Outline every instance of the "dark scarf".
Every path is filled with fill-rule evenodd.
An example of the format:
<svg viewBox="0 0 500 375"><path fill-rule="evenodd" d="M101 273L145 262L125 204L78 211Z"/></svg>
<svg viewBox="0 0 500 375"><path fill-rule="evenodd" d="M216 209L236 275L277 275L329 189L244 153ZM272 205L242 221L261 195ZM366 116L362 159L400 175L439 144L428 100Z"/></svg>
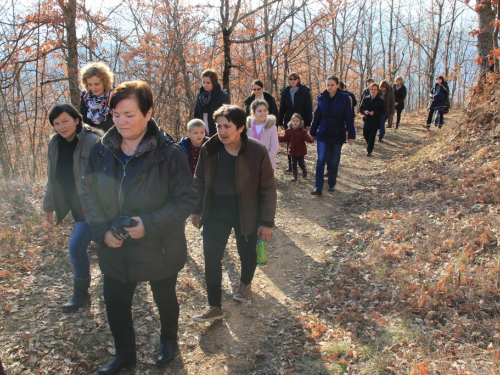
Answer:
<svg viewBox="0 0 500 375"><path fill-rule="evenodd" d="M97 125L101 122L104 122L109 114L109 98L110 94L113 90L113 87L106 93L104 93L99 96L95 96L92 92L88 92L82 97L88 109L87 114L87 118Z"/></svg>
<svg viewBox="0 0 500 375"><path fill-rule="evenodd" d="M207 113L210 111L208 110L211 102L212 95L211 95L213 90L211 91L205 91L199 94L199 101L203 111L202 110L203 113Z"/></svg>

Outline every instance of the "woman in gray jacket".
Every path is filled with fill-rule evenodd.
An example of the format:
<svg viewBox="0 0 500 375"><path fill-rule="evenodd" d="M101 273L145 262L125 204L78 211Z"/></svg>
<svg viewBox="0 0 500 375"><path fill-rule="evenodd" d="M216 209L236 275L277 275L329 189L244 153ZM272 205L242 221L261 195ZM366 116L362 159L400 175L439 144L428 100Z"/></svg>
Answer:
<svg viewBox="0 0 500 375"><path fill-rule="evenodd" d="M103 133L83 123L82 115L70 104L62 104L54 107L49 114L49 121L56 132L49 142L48 149L48 181L43 204L43 208L47 221L52 224L54 220L54 210L56 214L56 224L60 223L71 210L76 226L69 243L69 253L74 271L74 289L72 297L62 307L63 312L75 311L89 302L90 298L88 291L90 284L90 266L87 252L87 248L91 240L90 228L86 221L80 199L81 188L80 181L86 166L93 145L99 140Z"/></svg>

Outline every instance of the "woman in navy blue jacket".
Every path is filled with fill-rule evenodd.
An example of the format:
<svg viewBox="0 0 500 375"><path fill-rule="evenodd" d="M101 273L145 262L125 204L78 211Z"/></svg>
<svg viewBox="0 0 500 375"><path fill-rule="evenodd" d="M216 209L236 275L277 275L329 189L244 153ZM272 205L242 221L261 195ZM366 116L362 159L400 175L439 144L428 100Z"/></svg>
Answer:
<svg viewBox="0 0 500 375"><path fill-rule="evenodd" d="M336 183L342 148L343 144L346 143L346 131L349 144L352 145L355 138L354 116L349 95L340 89L338 76L329 76L326 81L327 89L317 97L317 105L314 111L310 133L317 141L317 147L318 157L316 171L316 178L315 187L311 194L318 196L322 195L324 180L324 172L325 164L328 164L328 179L329 191L334 191Z"/></svg>
<svg viewBox="0 0 500 375"><path fill-rule="evenodd" d="M448 111L449 105L449 88L444 76L441 75L436 78L436 83L431 91L431 96L432 98L429 104L429 111L428 115L427 124L423 127L429 130L435 110L439 110L439 128L441 128L444 122L444 113Z"/></svg>
<svg viewBox="0 0 500 375"><path fill-rule="evenodd" d="M369 87L370 95L365 97L362 102L359 109L360 113L363 114L363 120L364 124L363 129L363 135L367 143L367 156L371 157L378 129L381 127L381 116L386 112L384 100L379 95L379 88L377 84L373 83Z"/></svg>

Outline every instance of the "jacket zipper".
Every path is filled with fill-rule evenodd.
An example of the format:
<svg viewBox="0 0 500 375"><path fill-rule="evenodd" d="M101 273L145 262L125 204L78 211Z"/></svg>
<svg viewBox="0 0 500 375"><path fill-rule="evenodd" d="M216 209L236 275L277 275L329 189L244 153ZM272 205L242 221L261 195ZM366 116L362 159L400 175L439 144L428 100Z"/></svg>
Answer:
<svg viewBox="0 0 500 375"><path fill-rule="evenodd" d="M236 171L235 169L236 174L237 194L239 210L238 214L240 218L240 230L241 228L241 224L243 224L243 227L246 229L244 218L241 214L241 206L242 208L241 201L239 191L240 191L239 186L240 188L239 179L239 172L238 174L239 168L239 162L238 164L239 158L239 151L238 153L236 163ZM245 234L245 238L247 243L248 243L248 240L246 232Z"/></svg>
<svg viewBox="0 0 500 375"><path fill-rule="evenodd" d="M122 186L124 179L126 176L126 167L128 163L133 157L126 162L125 165L114 153L114 157L119 161L123 168L123 172L119 187L119 192L118 196L119 202L119 214L122 215L122 203L121 198Z"/></svg>

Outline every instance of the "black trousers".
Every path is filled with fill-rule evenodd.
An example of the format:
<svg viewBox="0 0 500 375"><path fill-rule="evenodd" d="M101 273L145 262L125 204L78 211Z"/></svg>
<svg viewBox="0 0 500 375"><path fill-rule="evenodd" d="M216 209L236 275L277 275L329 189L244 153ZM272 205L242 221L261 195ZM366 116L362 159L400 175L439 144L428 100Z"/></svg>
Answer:
<svg viewBox="0 0 500 375"><path fill-rule="evenodd" d="M403 109L396 108L396 126L399 126L401 119L401 114L403 110Z"/></svg>
<svg viewBox="0 0 500 375"><path fill-rule="evenodd" d="M103 292L105 301L109 325L115 342L133 337L134 332L131 307L134 293L137 283L135 282L128 282L124 283L108 277L104 276ZM179 313L179 306L175 290L177 278L177 274L173 276L162 280L149 282L152 290L154 300L158 308L160 317L161 327L161 342L177 340L177 333Z"/></svg>
<svg viewBox="0 0 500 375"><path fill-rule="evenodd" d="M253 279L257 264L257 251L256 253L257 233L245 236L241 234L239 219L233 217L223 218L215 218L210 215L203 227L203 243L205 263L205 275L207 288L208 302L210 306L222 307L222 261L224 254L226 245L232 229L234 227L238 253L241 264L241 272L240 281L245 284L250 284Z"/></svg>
<svg viewBox="0 0 500 375"><path fill-rule="evenodd" d="M429 112L427 122L428 125L432 124L433 118L435 111L435 109L430 109ZM444 115L440 110L439 115L439 124L442 125L443 125L444 119Z"/></svg>
<svg viewBox="0 0 500 375"><path fill-rule="evenodd" d="M367 152L371 154L373 150L378 129L375 127L368 127L365 125L363 129L363 135L366 141L367 145Z"/></svg>
<svg viewBox="0 0 500 375"><path fill-rule="evenodd" d="M304 158L304 156L297 157L293 157L292 155L292 168L293 170L297 170L297 163L301 169L301 170L305 171L306 169Z"/></svg>

